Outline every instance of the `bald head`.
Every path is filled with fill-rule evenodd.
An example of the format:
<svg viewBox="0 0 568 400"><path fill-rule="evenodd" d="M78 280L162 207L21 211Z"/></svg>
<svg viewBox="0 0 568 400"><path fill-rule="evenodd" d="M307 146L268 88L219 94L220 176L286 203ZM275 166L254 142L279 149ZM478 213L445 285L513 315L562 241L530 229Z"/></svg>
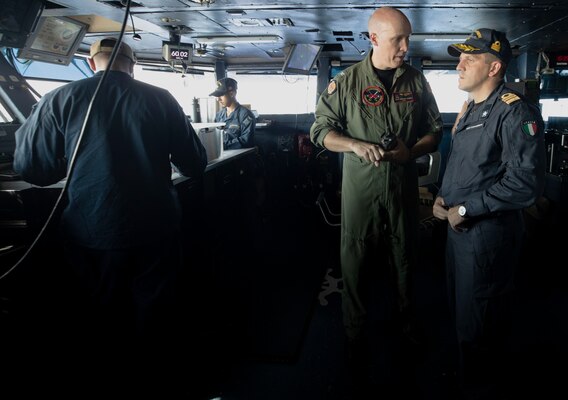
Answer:
<svg viewBox="0 0 568 400"><path fill-rule="evenodd" d="M371 16L368 22L368 30L370 35L372 31L373 32L380 33L382 30L387 29L392 25L398 26L399 25L407 25L410 30L410 23L407 17L399 10L395 8L389 7L381 7L374 12Z"/></svg>

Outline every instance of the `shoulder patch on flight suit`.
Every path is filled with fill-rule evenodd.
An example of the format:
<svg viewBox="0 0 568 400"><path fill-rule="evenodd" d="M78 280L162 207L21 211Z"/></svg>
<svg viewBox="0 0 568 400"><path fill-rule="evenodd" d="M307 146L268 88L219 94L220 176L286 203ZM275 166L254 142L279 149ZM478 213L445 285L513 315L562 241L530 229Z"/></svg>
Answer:
<svg viewBox="0 0 568 400"><path fill-rule="evenodd" d="M327 90L328 95L332 95L337 89L337 84L335 80L331 80L328 85Z"/></svg>
<svg viewBox="0 0 568 400"><path fill-rule="evenodd" d="M527 121L522 121L521 124L521 128L524 133L530 136L535 136L538 132L538 125L536 121L534 120L529 120Z"/></svg>
<svg viewBox="0 0 568 400"><path fill-rule="evenodd" d="M377 86L370 86L363 90L362 95L362 99L365 104L369 106L379 106L384 101L385 97L384 91L381 87Z"/></svg>
<svg viewBox="0 0 568 400"><path fill-rule="evenodd" d="M517 94L513 93L506 93L501 96L501 100L504 102L509 105L519 100L520 100L520 98Z"/></svg>

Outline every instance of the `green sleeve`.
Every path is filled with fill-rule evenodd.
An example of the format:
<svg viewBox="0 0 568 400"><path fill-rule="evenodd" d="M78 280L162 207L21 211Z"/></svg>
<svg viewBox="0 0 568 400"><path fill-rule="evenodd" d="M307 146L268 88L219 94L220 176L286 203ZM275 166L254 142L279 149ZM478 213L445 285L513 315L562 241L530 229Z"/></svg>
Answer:
<svg viewBox="0 0 568 400"><path fill-rule="evenodd" d="M325 137L331 129L340 132L344 132L345 120L344 110L345 110L343 99L344 93L340 83L332 78L325 91L321 94L316 107L315 116L315 120L310 130L310 137L312 142L317 146L324 148L323 142Z"/></svg>

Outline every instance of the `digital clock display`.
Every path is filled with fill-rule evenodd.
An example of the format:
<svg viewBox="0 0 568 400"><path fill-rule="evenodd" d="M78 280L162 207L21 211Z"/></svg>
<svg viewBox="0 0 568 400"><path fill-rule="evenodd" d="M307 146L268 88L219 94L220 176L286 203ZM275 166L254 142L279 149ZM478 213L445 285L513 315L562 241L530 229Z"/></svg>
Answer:
<svg viewBox="0 0 568 400"><path fill-rule="evenodd" d="M178 61L189 62L192 60L193 50L193 45L185 43L175 43L163 42L162 55L165 60L169 62L174 61Z"/></svg>
<svg viewBox="0 0 568 400"><path fill-rule="evenodd" d="M178 60L189 61L191 58L191 54L190 50L173 48L174 49L170 49L169 56L170 60Z"/></svg>

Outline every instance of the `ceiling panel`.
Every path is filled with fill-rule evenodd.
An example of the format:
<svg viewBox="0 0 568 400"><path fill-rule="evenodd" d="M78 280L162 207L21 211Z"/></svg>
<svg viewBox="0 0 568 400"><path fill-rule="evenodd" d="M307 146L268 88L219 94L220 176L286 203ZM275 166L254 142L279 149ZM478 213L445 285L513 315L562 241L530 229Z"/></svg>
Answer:
<svg viewBox="0 0 568 400"><path fill-rule="evenodd" d="M210 35L279 35L283 41L275 44L240 44L224 52L231 62L275 62L271 54L285 54L280 51L295 43L312 43L341 44L343 51L328 52L323 55L348 61L362 59L361 50L369 49L369 43L364 34L367 29L368 18L377 7L387 5L397 6L410 18L415 36L439 34L466 34L477 28L488 27L505 31L518 52L538 52L552 49L568 51L568 2L533 0L529 9L526 1L509 0L505 3L498 1L480 1L472 3L453 1L383 1L379 2L326 0L282 1L217 0L209 4L201 4L188 0L140 0L130 9L136 29L141 35L143 40L136 42L125 36L125 41L132 45L139 56L158 59L162 42L178 35L183 42L196 43L198 37ZM125 8L120 1L90 0L60 0L49 2L58 7L50 7L44 12L56 15L79 15L96 14L119 22L123 21ZM434 60L451 60L446 51L448 42L412 40L408 56L413 57L428 57ZM230 20L239 18L262 21L286 18L293 22L291 26L274 26L268 23L261 23L259 27L248 24L234 25ZM86 51L91 43L107 33L93 33L87 35L81 50ZM337 36L336 31L353 33ZM242 11L243 15L236 15L235 11ZM199 62L209 62L201 58Z"/></svg>

